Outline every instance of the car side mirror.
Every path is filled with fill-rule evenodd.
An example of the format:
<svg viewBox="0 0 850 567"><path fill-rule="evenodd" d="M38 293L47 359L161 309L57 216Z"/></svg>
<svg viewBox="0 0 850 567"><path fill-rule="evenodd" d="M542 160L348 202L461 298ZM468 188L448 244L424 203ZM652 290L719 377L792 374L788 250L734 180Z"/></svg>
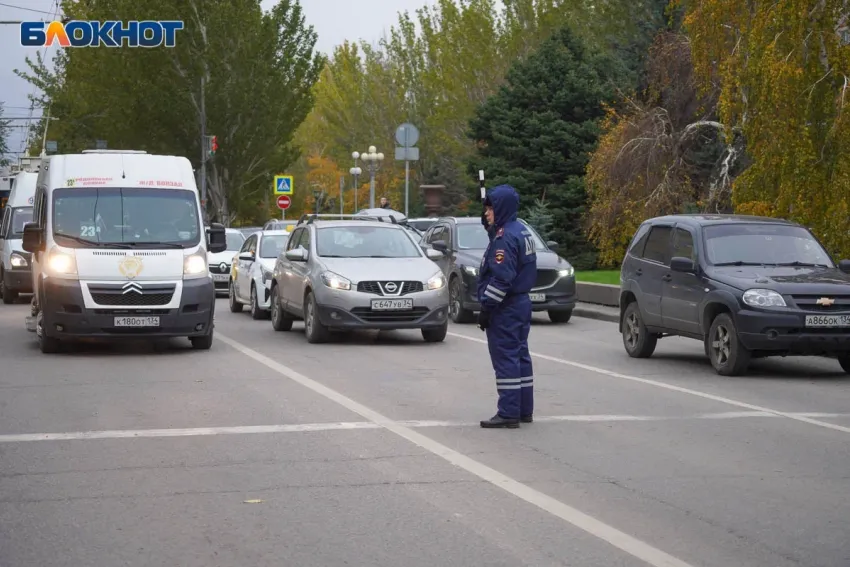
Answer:
<svg viewBox="0 0 850 567"><path fill-rule="evenodd" d="M44 247L44 230L35 223L28 223L24 225L22 246L25 251L32 253L43 251Z"/></svg>
<svg viewBox="0 0 850 567"><path fill-rule="evenodd" d="M556 251L559 249L559 243L555 241L547 241L546 244L551 250Z"/></svg>
<svg viewBox="0 0 850 567"><path fill-rule="evenodd" d="M438 250L429 248L425 250L426 256L431 260L436 261L441 259L444 257L444 253Z"/></svg>
<svg viewBox="0 0 850 567"><path fill-rule="evenodd" d="M448 244L444 241L438 240L431 243L431 247L435 250L439 251L443 255L448 254Z"/></svg>
<svg viewBox="0 0 850 567"><path fill-rule="evenodd" d="M300 247L286 251L285 256L288 260L298 262L305 262L307 259L307 251Z"/></svg>
<svg viewBox="0 0 850 567"><path fill-rule="evenodd" d="M210 227L207 230L209 245L209 251L212 253L218 253L226 251L227 247L225 227L219 223L211 223Z"/></svg>
<svg viewBox="0 0 850 567"><path fill-rule="evenodd" d="M250 252L243 252L238 255L239 260L248 261L254 261L254 254Z"/></svg>
<svg viewBox="0 0 850 567"><path fill-rule="evenodd" d="M682 257L673 257L671 260L670 267L672 271L684 273L695 273L695 265L694 261L688 258Z"/></svg>
<svg viewBox="0 0 850 567"><path fill-rule="evenodd" d="M844 259L839 262L839 269L844 273L850 274L850 259Z"/></svg>

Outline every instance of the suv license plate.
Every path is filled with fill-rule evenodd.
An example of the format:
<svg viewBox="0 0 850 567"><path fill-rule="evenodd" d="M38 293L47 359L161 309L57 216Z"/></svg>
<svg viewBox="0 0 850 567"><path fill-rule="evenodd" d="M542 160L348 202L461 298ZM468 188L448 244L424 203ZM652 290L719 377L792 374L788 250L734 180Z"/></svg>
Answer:
<svg viewBox="0 0 850 567"><path fill-rule="evenodd" d="M532 302L545 302L546 300L546 295L543 293L529 293L529 297Z"/></svg>
<svg viewBox="0 0 850 567"><path fill-rule="evenodd" d="M150 317L152 316L141 317L123 316L123 317L114 317L114 327L133 327L137 328L146 327L160 327L160 317Z"/></svg>
<svg viewBox="0 0 850 567"><path fill-rule="evenodd" d="M805 319L805 327L830 328L835 328L850 327L850 315L807 315Z"/></svg>
<svg viewBox="0 0 850 567"><path fill-rule="evenodd" d="M377 311L388 311L409 310L413 309L413 298L408 298L406 299L373 299L371 302L371 309Z"/></svg>

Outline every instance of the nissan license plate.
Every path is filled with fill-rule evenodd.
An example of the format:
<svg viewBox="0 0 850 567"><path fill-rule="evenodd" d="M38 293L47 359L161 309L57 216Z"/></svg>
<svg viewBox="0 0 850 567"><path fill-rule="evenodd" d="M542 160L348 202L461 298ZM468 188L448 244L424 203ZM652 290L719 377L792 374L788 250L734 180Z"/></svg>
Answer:
<svg viewBox="0 0 850 567"><path fill-rule="evenodd" d="M824 328L837 328L850 327L850 315L807 315L805 319L805 327Z"/></svg>
<svg viewBox="0 0 850 567"><path fill-rule="evenodd" d="M543 293L529 293L529 297L532 302L545 302L546 300L546 295Z"/></svg>
<svg viewBox="0 0 850 567"><path fill-rule="evenodd" d="M135 317L137 316L122 316L114 318L114 327L121 327L140 328L149 327L160 327L160 318L153 316Z"/></svg>
<svg viewBox="0 0 850 567"><path fill-rule="evenodd" d="M215 282L224 282L228 281L230 275L226 274L212 274L213 280Z"/></svg>
<svg viewBox="0 0 850 567"><path fill-rule="evenodd" d="M377 311L388 311L413 310L413 298L404 298L402 299L375 299L371 300L371 309Z"/></svg>

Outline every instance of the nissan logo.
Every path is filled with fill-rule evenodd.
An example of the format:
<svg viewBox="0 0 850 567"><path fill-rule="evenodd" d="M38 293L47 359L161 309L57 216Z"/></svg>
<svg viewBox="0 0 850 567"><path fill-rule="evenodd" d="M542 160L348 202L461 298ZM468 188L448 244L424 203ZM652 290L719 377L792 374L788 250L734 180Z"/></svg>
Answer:
<svg viewBox="0 0 850 567"><path fill-rule="evenodd" d="M388 282L385 286L386 290L391 293L396 291L398 287L394 282Z"/></svg>
<svg viewBox="0 0 850 567"><path fill-rule="evenodd" d="M226 272L228 267L226 263L222 262L219 266L219 270L222 272Z"/></svg>

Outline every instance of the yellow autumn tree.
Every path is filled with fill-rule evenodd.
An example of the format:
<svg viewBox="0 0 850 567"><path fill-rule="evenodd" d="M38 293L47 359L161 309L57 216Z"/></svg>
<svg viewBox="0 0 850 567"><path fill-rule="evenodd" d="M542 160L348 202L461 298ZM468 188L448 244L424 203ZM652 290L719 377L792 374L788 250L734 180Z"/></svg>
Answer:
<svg viewBox="0 0 850 567"><path fill-rule="evenodd" d="M743 2L739 0L673 0L686 6L685 26L691 39L695 70L705 86L721 83L720 120L730 126L729 135L739 129L746 143L746 156L752 163L733 183L733 198L736 212L784 217L810 226L833 254L850 257L850 47L847 43L848 17L846 0L783 0L779 2Z"/></svg>

